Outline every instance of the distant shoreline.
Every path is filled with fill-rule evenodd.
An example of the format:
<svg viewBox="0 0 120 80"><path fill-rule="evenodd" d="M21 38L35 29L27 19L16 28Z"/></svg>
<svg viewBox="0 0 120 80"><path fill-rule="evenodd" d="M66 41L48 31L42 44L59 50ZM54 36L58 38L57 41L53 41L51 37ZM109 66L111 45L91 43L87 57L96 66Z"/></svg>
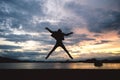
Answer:
<svg viewBox="0 0 120 80"><path fill-rule="evenodd" d="M83 60L77 61L68 61L70 60L62 61L26 61L28 60L24 61L15 59L12 59L4 57L0 57L0 63L19 63L23 62L27 63L25 62L34 63L81 63L79 62L88 63L99 63L97 62L106 63L120 63L120 59L114 60L106 60L108 59L102 60L98 60L94 58L92 59Z"/></svg>

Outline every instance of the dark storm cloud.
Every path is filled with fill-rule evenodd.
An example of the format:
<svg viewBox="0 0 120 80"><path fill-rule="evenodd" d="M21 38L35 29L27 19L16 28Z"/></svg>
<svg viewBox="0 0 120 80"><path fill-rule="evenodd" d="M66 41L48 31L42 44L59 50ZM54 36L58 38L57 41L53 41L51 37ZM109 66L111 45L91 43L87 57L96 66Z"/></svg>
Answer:
<svg viewBox="0 0 120 80"><path fill-rule="evenodd" d="M11 34L13 33L5 35L4 33L0 33L0 36L1 38L5 38L6 41L17 42L24 42L32 40L33 41L37 41L41 43L43 45L48 44L53 45L55 42L55 40L53 40L52 36L50 36L51 34L48 35L42 34L38 36L34 36L27 34L20 34L22 35ZM47 38L51 37L50 39Z"/></svg>
<svg viewBox="0 0 120 80"><path fill-rule="evenodd" d="M102 35L98 34L95 34L94 37L100 37Z"/></svg>
<svg viewBox="0 0 120 80"><path fill-rule="evenodd" d="M36 52L32 51L34 52L30 51L32 52L28 51L30 52L23 51L25 52L13 51L7 51L7 50L2 53L0 54L5 57L11 58L15 59L13 58L17 59L22 58L23 61L25 56L25 60L27 57L27 59L33 61L31 60L36 60L36 57L41 56L42 57L46 55L47 54Z"/></svg>
<svg viewBox="0 0 120 80"><path fill-rule="evenodd" d="M43 0L37 1L39 0L4 0L2 1L6 3L11 6L12 6L17 9L21 10L25 12L29 12L29 14L35 14L40 15L41 13L41 15L44 13L40 12L39 13L39 9L41 11L42 6L43 2ZM37 10L38 10L38 11L37 12Z"/></svg>
<svg viewBox="0 0 120 80"><path fill-rule="evenodd" d="M48 40L48 36L47 36L43 34L39 36L34 36L26 34L21 34L19 35L13 34L13 32L16 28L18 31L22 29L22 30L26 32L26 31L29 32L37 32L39 33L44 32L46 31L46 33L48 32L45 29L45 27L49 27L53 28L56 27L52 25L48 22L44 22L38 23L35 25L31 22L35 21L33 20L33 16L44 17L44 14L42 9L43 7L44 0L1 0L0 3L0 36L1 38L5 38L7 41L18 42L23 42L31 40L36 41L42 42L40 43L43 44L52 44L55 42L53 41ZM21 25L21 29L19 29L20 27ZM31 21L32 20L34 21Z"/></svg>
<svg viewBox="0 0 120 80"><path fill-rule="evenodd" d="M27 41L31 39L31 36L29 35L20 35L10 34L8 35L0 35L2 37L9 41L18 42L22 42Z"/></svg>
<svg viewBox="0 0 120 80"><path fill-rule="evenodd" d="M29 58L30 56L46 55L42 53L39 53L39 52L13 52L13 51L9 51L7 52L10 56L18 56L19 57L19 56L28 56ZM20 55L18 56L18 55ZM16 55L15 55L16 54Z"/></svg>
<svg viewBox="0 0 120 80"><path fill-rule="evenodd" d="M120 31L118 33L120 36Z"/></svg>
<svg viewBox="0 0 120 80"><path fill-rule="evenodd" d="M95 45L99 44L103 44L108 43L113 41L107 40L101 40L101 42L95 43Z"/></svg>
<svg viewBox="0 0 120 80"><path fill-rule="evenodd" d="M120 30L120 11L105 10L104 8L94 8L96 7L92 8L87 6L82 6L84 5L77 4L73 2L68 4L67 3L66 8L70 9L73 13L79 17L81 16L82 18L86 20L88 30L92 32L101 33L104 31L108 31L115 30L117 31Z"/></svg>
<svg viewBox="0 0 120 80"><path fill-rule="evenodd" d="M49 32L47 31L46 31L45 27L49 27L51 30L56 31L59 29L60 29L64 32L66 33L71 31L72 27L71 29L71 25L69 25L63 22L59 22L57 25L53 25L49 22L42 22L36 25L36 31L41 32L39 31L43 31L46 32L44 31Z"/></svg>
<svg viewBox="0 0 120 80"><path fill-rule="evenodd" d="M34 27L32 29L38 32L46 32L44 31L48 32L47 31L45 28L45 27L49 27L50 29L54 31L58 29L59 28L55 25L51 25L51 23L49 22L43 22L39 23Z"/></svg>
<svg viewBox="0 0 120 80"><path fill-rule="evenodd" d="M18 42L22 42L32 40L37 41L41 41L43 43L48 44L46 43L51 44L55 43L53 42L55 41L49 41L47 38L49 37L45 35L42 35L38 37L34 37L30 35L18 35L12 34L11 28L13 30L17 28L17 29L21 27L19 26L22 25L22 29L25 31L30 32L37 32L39 33L44 32L48 33L45 29L45 27L50 27L54 30L58 29L57 28L56 26L52 25L48 22L44 22L38 23L35 25L30 21L33 19L33 16L44 17L44 14L42 10L42 6L44 2L43 0L15 0L1 0L0 5L1 3L0 8L0 25L1 23L0 32L0 37L3 38L4 38L9 41ZM7 33L8 35L5 34Z"/></svg>
<svg viewBox="0 0 120 80"><path fill-rule="evenodd" d="M91 41L96 39L92 38L89 38L87 34L74 34L76 35L72 35L69 40L71 42L66 42L65 44L71 45L84 41Z"/></svg>
<svg viewBox="0 0 120 80"><path fill-rule="evenodd" d="M120 12L109 11L102 14L105 16L101 17L98 17L101 19L97 19L97 21L98 22L94 23L95 22L94 20L93 24L89 23L88 27L89 25L88 29L93 32L101 33L101 32L105 31L109 32L110 31L119 31L120 29ZM102 19L101 20L101 21L98 20ZM101 12L102 12L102 11L101 10Z"/></svg>
<svg viewBox="0 0 120 80"><path fill-rule="evenodd" d="M7 22L7 19L11 20L9 21L11 22L7 23L11 28L19 28L20 25L24 26L23 27L23 29L28 30L35 30L30 28L34 27L33 26L30 22L31 19L32 21L33 16L42 16L44 15L42 11L42 6L43 2L42 0L38 2L37 0L1 0L0 5L0 9L1 7L0 12L0 17L1 15L0 21L1 23L5 22L3 23ZM5 28L5 25L4 26Z"/></svg>
<svg viewBox="0 0 120 80"><path fill-rule="evenodd" d="M92 40L96 40L93 38L89 38L87 34L80 34L76 36L81 39L79 39L80 41L85 40L87 41Z"/></svg>
<svg viewBox="0 0 120 80"><path fill-rule="evenodd" d="M13 34L5 35L0 34L0 37L4 38L8 41L17 42L24 42L32 40L35 41L40 41L42 45L43 44L53 44L54 42L54 41L46 39L46 38L50 37L45 35L41 36L43 35L36 37L35 35L35 37L27 34L23 35L17 35Z"/></svg>
<svg viewBox="0 0 120 80"><path fill-rule="evenodd" d="M5 45L0 45L0 49L17 49L22 47L17 46Z"/></svg>
<svg viewBox="0 0 120 80"><path fill-rule="evenodd" d="M24 12L28 14L25 16L29 15L27 16L34 15L42 15L43 16L44 15L42 11L42 4L44 3L43 0L37 1L39 0L1 0L1 4L7 4L5 5L7 6L3 5L6 7L6 6L9 7L10 9L9 8L10 12L11 12L19 14L19 13L22 14ZM12 8L14 10L11 10ZM19 16L23 16L21 15L20 15ZM14 17L13 15L12 17ZM16 18L16 15L15 16ZM20 18L21 17L19 17L19 18Z"/></svg>

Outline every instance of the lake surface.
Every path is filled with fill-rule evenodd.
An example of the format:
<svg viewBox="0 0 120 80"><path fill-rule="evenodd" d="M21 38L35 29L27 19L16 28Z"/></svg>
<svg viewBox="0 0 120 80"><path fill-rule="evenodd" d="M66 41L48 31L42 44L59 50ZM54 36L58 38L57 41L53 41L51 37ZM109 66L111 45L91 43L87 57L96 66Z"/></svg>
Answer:
<svg viewBox="0 0 120 80"><path fill-rule="evenodd" d="M120 69L120 63L103 63L103 66L99 67L94 66L94 63L0 63L0 69Z"/></svg>

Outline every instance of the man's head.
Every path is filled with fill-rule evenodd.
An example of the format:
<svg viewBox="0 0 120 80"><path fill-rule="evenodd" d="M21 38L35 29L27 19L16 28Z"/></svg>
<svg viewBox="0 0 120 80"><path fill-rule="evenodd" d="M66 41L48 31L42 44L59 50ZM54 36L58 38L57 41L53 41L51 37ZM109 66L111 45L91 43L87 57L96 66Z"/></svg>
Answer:
<svg viewBox="0 0 120 80"><path fill-rule="evenodd" d="M60 29L58 29L58 32L62 32L62 30Z"/></svg>

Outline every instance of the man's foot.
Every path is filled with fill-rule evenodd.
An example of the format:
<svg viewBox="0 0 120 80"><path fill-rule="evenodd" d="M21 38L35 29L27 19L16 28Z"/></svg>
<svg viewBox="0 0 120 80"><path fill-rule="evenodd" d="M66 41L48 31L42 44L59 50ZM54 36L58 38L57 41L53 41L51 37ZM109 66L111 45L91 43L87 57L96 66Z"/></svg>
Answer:
<svg viewBox="0 0 120 80"><path fill-rule="evenodd" d="M69 58L74 59L72 57Z"/></svg>
<svg viewBox="0 0 120 80"><path fill-rule="evenodd" d="M49 57L44 58L47 59Z"/></svg>

